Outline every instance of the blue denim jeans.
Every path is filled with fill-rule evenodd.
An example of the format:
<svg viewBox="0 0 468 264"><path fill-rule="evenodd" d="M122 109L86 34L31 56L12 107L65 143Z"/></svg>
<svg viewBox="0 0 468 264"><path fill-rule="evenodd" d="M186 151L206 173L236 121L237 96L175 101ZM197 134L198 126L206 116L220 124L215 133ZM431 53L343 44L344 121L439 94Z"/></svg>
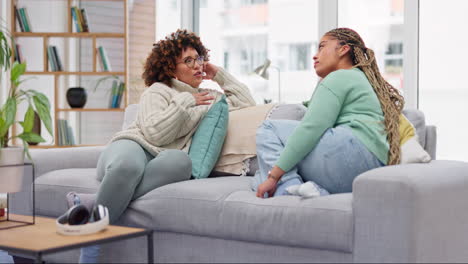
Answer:
<svg viewBox="0 0 468 264"><path fill-rule="evenodd" d="M340 126L326 130L317 144L308 155L293 168L284 174L280 180L274 196L283 195L287 194L284 189L289 186L309 181L313 182L330 193L337 193L352 192L352 181L360 174L366 171L383 166L383 163L361 143L359 139L354 136L350 128L346 126ZM256 191L259 184L266 180L268 172L276 163L289 137L300 123L300 121L292 120L265 120L258 129L256 134L257 156L259 168L252 181L252 189Z"/></svg>

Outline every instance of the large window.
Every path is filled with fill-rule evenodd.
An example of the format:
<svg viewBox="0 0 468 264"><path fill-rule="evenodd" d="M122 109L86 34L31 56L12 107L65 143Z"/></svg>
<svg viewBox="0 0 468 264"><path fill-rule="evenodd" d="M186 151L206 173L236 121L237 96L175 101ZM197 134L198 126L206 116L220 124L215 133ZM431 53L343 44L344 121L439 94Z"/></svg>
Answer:
<svg viewBox="0 0 468 264"><path fill-rule="evenodd" d="M211 59L215 64L223 66L248 85L252 90L258 103L271 98L275 103L280 96L282 102L298 102L309 99L318 80L313 69L312 56L316 53L318 38L329 29L337 27L349 27L355 29L363 38L367 46L375 51L378 65L381 72L388 81L402 92L406 100L406 106L412 108L419 107L425 114L427 124L436 125L438 133L437 153L438 158L445 159L468 160L467 142L468 126L463 119L468 113L468 108L463 106L468 98L468 90L464 80L463 52L461 48L468 40L464 26L468 24L468 18L465 14L468 9L468 1L452 0L443 1L429 0L314 0L199 0L200 5L198 27L201 38L211 51ZM268 81L262 79L251 72L266 59L271 59L270 77Z"/></svg>
<svg viewBox="0 0 468 264"><path fill-rule="evenodd" d="M427 123L437 125L438 136L437 151L438 159L452 159L468 161L468 116L468 109L467 105L468 97L468 85L466 81L466 53L463 48L468 42L468 34L466 34L466 27L468 20L466 13L468 9L468 1L447 0L447 1L425 0L420 2L420 9L419 80L419 107L425 114Z"/></svg>
<svg viewBox="0 0 468 264"><path fill-rule="evenodd" d="M181 27L181 15L182 5L181 0L160 0L156 2L156 39L158 40L162 39L167 35L175 31Z"/></svg>
<svg viewBox="0 0 468 264"><path fill-rule="evenodd" d="M277 102L280 96L282 102L301 102L309 99L317 82L317 77L313 69L312 57L316 50L318 38L318 0L202 0L200 4L199 22L201 39L211 51L211 61L216 64L222 66L235 75L250 87L257 102L263 103L266 98ZM271 62L268 81L252 73L255 68L263 64L268 58Z"/></svg>
<svg viewBox="0 0 468 264"><path fill-rule="evenodd" d="M338 13L338 26L351 28L357 31L361 36L365 42L366 46L374 50L379 68L385 79L395 87L399 89L403 88L403 44L404 22L404 0L339 0L338 4L339 8Z"/></svg>

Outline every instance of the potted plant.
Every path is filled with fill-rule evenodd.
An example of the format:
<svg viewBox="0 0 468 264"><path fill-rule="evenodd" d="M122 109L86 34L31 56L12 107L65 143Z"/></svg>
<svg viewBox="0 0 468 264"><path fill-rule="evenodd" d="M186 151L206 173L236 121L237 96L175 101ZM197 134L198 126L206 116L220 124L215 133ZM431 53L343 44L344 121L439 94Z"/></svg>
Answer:
<svg viewBox="0 0 468 264"><path fill-rule="evenodd" d="M29 146L28 142L46 142L41 136L32 132L34 124L34 116L36 112L41 121L52 136L52 124L50 112L50 103L48 99L44 94L34 90L28 90L24 91L19 88L20 84L26 80L20 80L20 78L26 70L26 64L15 62L11 65L10 80L10 89L7 94L6 100L3 105L0 101L0 166L18 165L24 163L24 156L25 154L31 159L29 152ZM8 167L2 169L2 173L0 173L0 192L13 191L21 186L21 181L16 181L11 178L19 174L13 170L15 169L22 172L22 168ZM8 42L9 32L3 28L0 28L0 70L7 71L10 67L10 60L12 53ZM23 121L17 121L16 118L18 105L22 102L26 102L28 105ZM10 128L17 123L21 124L22 130L20 134L10 134ZM9 146L9 141L15 138L22 140L22 147ZM22 177L15 177L21 180Z"/></svg>

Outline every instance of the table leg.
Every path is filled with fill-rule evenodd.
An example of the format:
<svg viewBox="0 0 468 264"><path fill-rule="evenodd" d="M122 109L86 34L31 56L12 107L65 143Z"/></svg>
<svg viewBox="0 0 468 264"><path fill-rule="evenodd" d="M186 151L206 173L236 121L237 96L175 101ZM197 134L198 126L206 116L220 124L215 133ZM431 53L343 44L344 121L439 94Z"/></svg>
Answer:
<svg viewBox="0 0 468 264"><path fill-rule="evenodd" d="M147 240L148 257L148 263L154 263L154 257L153 240L153 233L152 231L148 234L147 238L148 242Z"/></svg>
<svg viewBox="0 0 468 264"><path fill-rule="evenodd" d="M43 263L42 258L42 253L38 252L40 253L37 253L35 261L35 263Z"/></svg>

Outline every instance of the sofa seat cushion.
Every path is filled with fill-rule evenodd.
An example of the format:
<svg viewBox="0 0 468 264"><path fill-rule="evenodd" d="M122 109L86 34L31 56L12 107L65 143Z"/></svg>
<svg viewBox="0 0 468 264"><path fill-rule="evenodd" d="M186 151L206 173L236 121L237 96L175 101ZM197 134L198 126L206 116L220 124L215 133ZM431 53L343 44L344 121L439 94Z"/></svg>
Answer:
<svg viewBox="0 0 468 264"><path fill-rule="evenodd" d="M266 199L260 199L256 197L254 192L250 191L250 183L251 177L220 177L186 181L167 185L154 190L131 203L121 220L123 224L134 226L143 226L164 232L173 232L220 238L308 248L313 248L351 252L353 237L352 194L341 194L309 199L302 199L296 196L285 196Z"/></svg>
<svg viewBox="0 0 468 264"><path fill-rule="evenodd" d="M71 191L74 191L78 193L93 193L97 192L100 182L96 180L96 168L81 168L79 169L65 169L52 171L44 174L36 178L35 183L36 207L36 211L37 215L56 217L67 211L66 194Z"/></svg>

